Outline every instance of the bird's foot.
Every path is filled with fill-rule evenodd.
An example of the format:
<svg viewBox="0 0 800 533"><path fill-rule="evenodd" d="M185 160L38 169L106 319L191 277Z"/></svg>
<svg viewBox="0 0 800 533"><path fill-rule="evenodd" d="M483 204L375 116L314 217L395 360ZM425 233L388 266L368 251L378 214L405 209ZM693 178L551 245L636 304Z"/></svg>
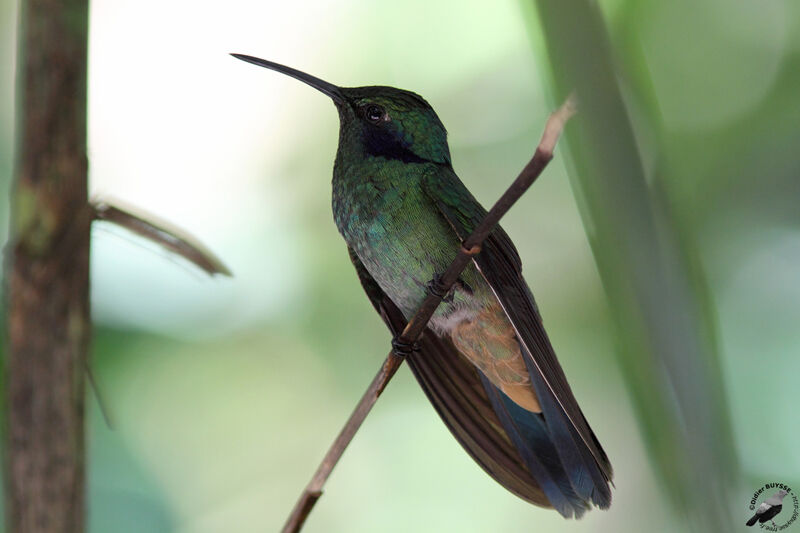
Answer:
<svg viewBox="0 0 800 533"><path fill-rule="evenodd" d="M434 274L433 278L428 282L427 287L428 292L433 295L448 303L451 303L453 299L453 294L451 290L447 291L441 282L441 276L438 274Z"/></svg>
<svg viewBox="0 0 800 533"><path fill-rule="evenodd" d="M397 356L401 357L405 357L410 355L415 352L420 352L420 347L418 342L412 342L410 343L403 340L399 336L393 338L391 342L392 347L393 351Z"/></svg>

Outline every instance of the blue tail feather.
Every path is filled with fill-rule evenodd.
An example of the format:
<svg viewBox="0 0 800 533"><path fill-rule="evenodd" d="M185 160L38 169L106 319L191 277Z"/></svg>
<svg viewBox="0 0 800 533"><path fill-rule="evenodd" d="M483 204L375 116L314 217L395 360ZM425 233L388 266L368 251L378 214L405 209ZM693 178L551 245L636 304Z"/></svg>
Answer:
<svg viewBox="0 0 800 533"><path fill-rule="evenodd" d="M554 397L548 390L539 373L529 368L542 410L549 436L558 454L570 480L572 486L579 497L602 508L607 508L610 504L611 494L606 480L595 459Z"/></svg>
<svg viewBox="0 0 800 533"><path fill-rule="evenodd" d="M574 516L578 519L588 508L586 501L576 493L563 467L558 453L552 441L545 423L541 416L521 408L481 374L484 387L496 413L529 470L541 487L553 507L566 518Z"/></svg>

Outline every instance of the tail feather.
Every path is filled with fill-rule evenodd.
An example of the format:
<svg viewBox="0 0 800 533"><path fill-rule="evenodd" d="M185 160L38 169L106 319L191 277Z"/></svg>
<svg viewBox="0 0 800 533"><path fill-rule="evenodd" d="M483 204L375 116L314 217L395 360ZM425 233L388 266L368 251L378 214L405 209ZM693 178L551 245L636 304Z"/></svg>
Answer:
<svg viewBox="0 0 800 533"><path fill-rule="evenodd" d="M524 461L528 469L537 481L553 507L567 519L574 515L577 519L588 509L588 505L574 491L567 476L562 467L557 453L549 436L545 425L538 415L520 407L485 377L481 375L482 382L489 398L502 424Z"/></svg>
<svg viewBox="0 0 800 533"><path fill-rule="evenodd" d="M758 514L755 514L751 519L747 521L746 525L749 526L753 526L758 520Z"/></svg>
<svg viewBox="0 0 800 533"><path fill-rule="evenodd" d="M611 492L606 477L601 470L600 466L591 453L557 401L549 391L541 376L534 368L529 368L530 373L542 410L549 435L561 461L574 490L580 498L593 503L602 509L609 508L611 500Z"/></svg>

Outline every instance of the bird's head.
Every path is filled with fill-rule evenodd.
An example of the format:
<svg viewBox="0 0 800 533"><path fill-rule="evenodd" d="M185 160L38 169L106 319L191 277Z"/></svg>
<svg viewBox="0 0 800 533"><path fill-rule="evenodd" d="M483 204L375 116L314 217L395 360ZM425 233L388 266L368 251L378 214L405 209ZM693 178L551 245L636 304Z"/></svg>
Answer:
<svg viewBox="0 0 800 533"><path fill-rule="evenodd" d="M449 165L451 161L445 128L431 106L421 97L413 92L384 86L340 87L295 69L247 55L231 54L237 58L291 76L315 88L332 99L338 110L341 124L340 143L346 145L347 149L363 151L365 155L412 162L431 162Z"/></svg>

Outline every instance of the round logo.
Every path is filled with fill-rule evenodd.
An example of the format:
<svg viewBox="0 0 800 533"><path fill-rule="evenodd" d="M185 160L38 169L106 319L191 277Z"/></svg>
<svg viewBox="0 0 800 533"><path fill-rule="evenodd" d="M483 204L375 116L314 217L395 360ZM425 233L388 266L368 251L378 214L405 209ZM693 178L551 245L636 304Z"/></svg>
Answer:
<svg viewBox="0 0 800 533"><path fill-rule="evenodd" d="M798 495L794 493L790 487L782 483L768 483L755 491L749 503L750 516L746 523L747 526L757 526L766 531L782 531L787 529L798 517L800 506Z"/></svg>

